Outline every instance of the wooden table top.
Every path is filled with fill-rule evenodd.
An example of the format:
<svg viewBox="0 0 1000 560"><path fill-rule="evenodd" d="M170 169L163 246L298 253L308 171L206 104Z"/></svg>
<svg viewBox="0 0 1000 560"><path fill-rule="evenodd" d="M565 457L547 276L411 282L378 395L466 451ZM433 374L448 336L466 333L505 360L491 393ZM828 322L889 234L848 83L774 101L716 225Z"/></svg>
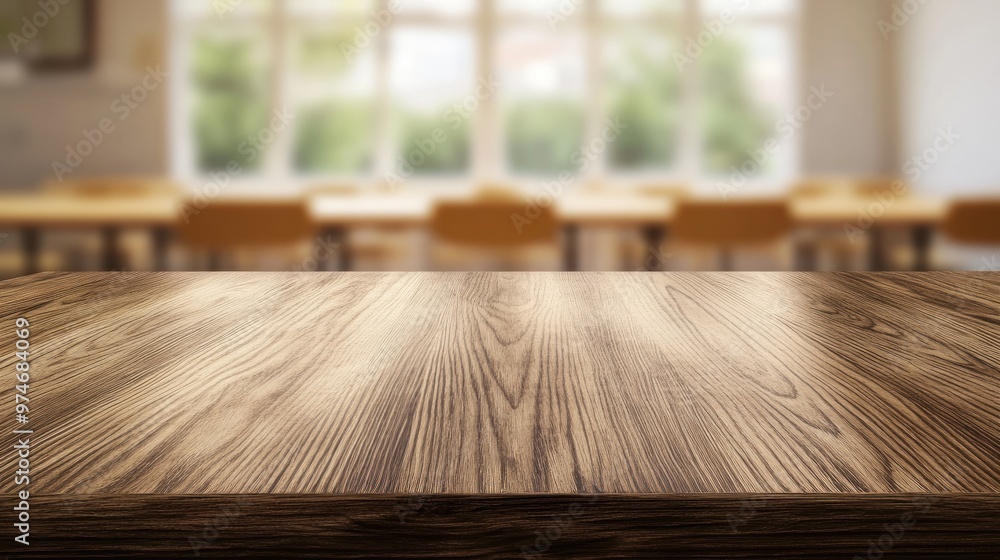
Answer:
<svg viewBox="0 0 1000 560"><path fill-rule="evenodd" d="M309 198L310 212L315 223L325 226L417 226L426 224L430 220L433 209L433 198L425 196L352 196L320 195Z"/></svg>
<svg viewBox="0 0 1000 560"><path fill-rule="evenodd" d="M435 199L428 196L341 196L329 195L313 197L310 202L312 217L317 224L329 226L394 226L403 225L416 226L425 225L432 217ZM568 194L553 201L545 198L545 203L554 203L559 219L565 223L597 226L662 224L672 217L675 205L670 199L653 197ZM471 197L455 195L440 200L460 199L465 201Z"/></svg>
<svg viewBox="0 0 1000 560"><path fill-rule="evenodd" d="M633 226L662 225L672 220L676 209L676 201L666 197L627 195L568 194L558 200L556 206L557 215L562 222L583 226Z"/></svg>
<svg viewBox="0 0 1000 560"><path fill-rule="evenodd" d="M0 552L20 558L339 557L631 557L811 559L895 556L912 559L997 558L1000 542L1000 275L985 273L876 274L568 273L49 273L0 282L0 365L13 373L16 318L30 320L30 423L10 426L35 430L30 436L30 527L16 528L12 510ZM0 497L13 508L18 457L10 444L1 455L11 474L0 481ZM13 374L0 397L15 407ZM13 542L15 530L30 534L31 548Z"/></svg>
<svg viewBox="0 0 1000 560"><path fill-rule="evenodd" d="M935 226L944 221L947 215L949 205L946 200L920 196L910 196L892 199L882 202L870 197L854 196L819 196L813 197L794 198L791 202L793 218L800 226L832 225L838 227L848 224L856 225L859 219L870 218L879 225L908 227L917 226Z"/></svg>
<svg viewBox="0 0 1000 560"><path fill-rule="evenodd" d="M63 195L0 195L0 227L47 227L52 228L73 227L126 226L173 226L180 217L182 203L180 198L164 196L106 197L83 197Z"/></svg>
<svg viewBox="0 0 1000 560"><path fill-rule="evenodd" d="M14 348L14 319L24 316L31 321L33 460L32 492L45 495L332 494L524 494L543 493L710 494L1000 493L1000 275L985 273L872 274L723 273L46 273L0 283L0 348ZM13 371L13 352L3 351L0 368ZM3 401L14 403L12 382L0 390ZM13 492L13 477L3 477L0 492ZM15 464L14 450L3 451L4 464Z"/></svg>
<svg viewBox="0 0 1000 560"><path fill-rule="evenodd" d="M0 195L0 227L173 226L180 217L182 201L171 197L116 197L92 198L61 195ZM434 197L418 195L367 195L355 196L318 195L309 198L310 215L317 225L335 227L373 226L422 226L431 219L435 201ZM557 214L562 223L584 226L639 226L669 224L676 210L676 202L668 198L647 196L567 193L554 201ZM858 218L860 209L867 209L874 199L859 197L835 196L795 199L791 201L793 218L800 226L853 224ZM944 200L913 196L899 199L876 209L877 223L896 226L936 225L946 217L948 205ZM269 198L262 193L242 199L266 202Z"/></svg>

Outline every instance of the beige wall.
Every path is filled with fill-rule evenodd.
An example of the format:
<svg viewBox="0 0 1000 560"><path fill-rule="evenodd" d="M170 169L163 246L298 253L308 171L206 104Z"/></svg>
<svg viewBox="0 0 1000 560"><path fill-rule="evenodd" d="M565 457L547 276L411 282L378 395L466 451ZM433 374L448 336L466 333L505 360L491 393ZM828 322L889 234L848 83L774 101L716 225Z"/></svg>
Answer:
<svg viewBox="0 0 1000 560"><path fill-rule="evenodd" d="M124 119L111 108L114 101L141 81L147 65L156 65L163 60L167 21L166 0L100 0L98 62L94 71L83 73L59 73L30 76L21 83L0 85L0 188L11 189L33 187L46 180L53 180L52 161L66 158L66 147L84 140L82 130L96 128L102 119L111 118L116 128L69 177L85 174L130 173L165 173L169 170L167 135L167 86L158 87Z"/></svg>
<svg viewBox="0 0 1000 560"><path fill-rule="evenodd" d="M879 0L808 0L804 7L802 37L803 48L802 73L802 90L807 93L811 86L825 85L835 93L830 102L814 115L803 129L801 161L803 174L878 174L890 172L893 161L895 123L890 85L892 81L890 49L878 27L878 21L884 16L886 4Z"/></svg>

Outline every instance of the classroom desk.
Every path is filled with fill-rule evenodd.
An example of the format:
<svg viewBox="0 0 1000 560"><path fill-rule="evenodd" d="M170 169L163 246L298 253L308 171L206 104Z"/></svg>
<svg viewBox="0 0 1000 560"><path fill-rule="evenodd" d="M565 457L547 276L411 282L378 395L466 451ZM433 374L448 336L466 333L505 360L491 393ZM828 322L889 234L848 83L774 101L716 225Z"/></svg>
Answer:
<svg viewBox="0 0 1000 560"><path fill-rule="evenodd" d="M676 209L676 202L670 198L629 195L586 194L568 194L558 200L556 207L557 216L564 225L565 239L565 269L569 271L579 270L579 229L586 227L625 227L638 228L642 231L647 247L657 255L665 240L669 224Z"/></svg>
<svg viewBox="0 0 1000 560"><path fill-rule="evenodd" d="M153 235L157 267L164 270L168 235L180 216L181 200L168 197L123 197L89 198L60 195L0 195L0 228L18 228L23 236L27 273L38 271L39 232L49 229L69 228L98 229L104 234L104 267L109 270L122 269L116 258L117 239L121 229L132 227L149 229ZM565 235L564 257L567 270L577 270L579 259L578 231L585 227L632 227L641 229L649 247L656 251L664 243L677 203L667 198L627 195L568 193L555 200L557 215L563 224ZM310 211L315 224L346 248L346 234L354 227L425 227L431 218L435 199L422 195L386 196L330 196L310 197ZM907 196L880 207L881 213L865 231L873 239L869 245L871 266L875 271L884 267L882 235L886 229L903 227L911 230L919 268L926 269L933 228L942 222L948 209L946 201ZM793 218L800 228L842 229L844 225L857 225L859 209L868 208L873 199L850 197L817 197L791 200ZM339 253L339 270L351 269L350 252L345 249Z"/></svg>
<svg viewBox="0 0 1000 560"><path fill-rule="evenodd" d="M800 228L833 230L847 237L847 225L854 231L869 236L869 267L876 271L886 269L883 238L886 230L895 229L909 229L916 258L916 268L921 271L929 269L929 253L934 229L945 220L949 208L946 200L918 196L896 197L883 202L871 197L847 196L794 197L790 203L794 221Z"/></svg>
<svg viewBox="0 0 1000 560"><path fill-rule="evenodd" d="M660 246L665 233L665 226L674 211L674 203L668 199L633 196L568 194L555 200L555 209L565 234L564 257L566 270L578 270L578 228L612 226L642 228L650 246ZM316 224L344 247L347 233L353 227L426 227L432 217L435 200L428 196L361 196L355 197L330 195L313 197L310 202L311 213ZM350 251L341 251L338 270L350 270ZM446 199L468 200L469 195L455 195Z"/></svg>
<svg viewBox="0 0 1000 560"><path fill-rule="evenodd" d="M993 558L1000 548L1000 340L1000 275L988 273L867 274L827 273L47 273L0 282L0 370L14 372L15 318L30 320L30 410L28 424L6 426L31 429L31 546L15 549L9 520L0 553L25 557L258 557L535 556L539 550L558 557L782 558L815 559L870 557L870 546L888 541L894 558ZM0 488L10 521L16 487L13 476L3 476ZM0 387L0 400L14 406L14 380ZM13 474L16 451L8 444L2 462Z"/></svg>
<svg viewBox="0 0 1000 560"><path fill-rule="evenodd" d="M1 195L0 200L0 228L13 228L21 233L26 273L39 271L40 234L45 230L66 229L98 230L102 233L103 255L103 265L106 270L117 270L122 268L122 263L118 262L118 238L122 229L135 228L149 229L153 237L155 258L158 268L165 269L166 249L169 234L180 217L181 203L180 198L159 196L113 197L81 197L66 195Z"/></svg>
<svg viewBox="0 0 1000 560"><path fill-rule="evenodd" d="M352 269L352 260L348 242L348 234L351 229L357 227L404 228L419 227L426 227L431 218L435 200L428 196L352 196L320 195L311 197L309 201L311 215L314 222L329 239L333 239L340 247L338 258L337 269L343 271Z"/></svg>

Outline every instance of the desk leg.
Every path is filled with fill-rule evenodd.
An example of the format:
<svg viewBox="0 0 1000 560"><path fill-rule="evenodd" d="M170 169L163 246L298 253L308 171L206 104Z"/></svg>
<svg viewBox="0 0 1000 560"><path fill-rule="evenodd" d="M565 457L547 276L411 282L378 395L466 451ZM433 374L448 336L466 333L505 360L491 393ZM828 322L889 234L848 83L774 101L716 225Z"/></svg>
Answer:
<svg viewBox="0 0 1000 560"><path fill-rule="evenodd" d="M353 266L352 260L347 244L348 237L346 228L339 227L333 228L326 228L323 233L323 238L330 243L335 245L337 253L336 262L336 270L341 271L350 271ZM327 264L323 263L322 270L330 270Z"/></svg>
<svg viewBox="0 0 1000 560"><path fill-rule="evenodd" d="M667 256L662 251L666 236L666 229L661 226L650 226L644 228L642 232L647 251L644 264L647 271L654 272L663 270Z"/></svg>
<svg viewBox="0 0 1000 560"><path fill-rule="evenodd" d="M579 270L579 264L578 260L579 254L579 229L577 225L573 224L568 224L564 226L564 251L563 258L565 271L575 272Z"/></svg>
<svg viewBox="0 0 1000 560"><path fill-rule="evenodd" d="M815 271L818 267L818 252L815 240L808 240L800 240L796 242L795 252L796 268L800 271Z"/></svg>
<svg viewBox="0 0 1000 560"><path fill-rule="evenodd" d="M123 264L119 256L119 229L112 227L107 227L102 230L103 271L114 271L123 270Z"/></svg>
<svg viewBox="0 0 1000 560"><path fill-rule="evenodd" d="M36 228L24 228L21 233L24 271L26 275L40 272L39 256L40 250L40 231Z"/></svg>
<svg viewBox="0 0 1000 560"><path fill-rule="evenodd" d="M869 270L875 272L884 271L886 268L885 237L883 229L877 226L873 226L870 230L869 235Z"/></svg>
<svg viewBox="0 0 1000 560"><path fill-rule="evenodd" d="M933 236L933 232L932 228L925 226L916 226L912 232L912 240L915 258L915 269L918 271L926 271L930 269L929 254Z"/></svg>
<svg viewBox="0 0 1000 560"><path fill-rule="evenodd" d="M167 271L168 267L168 260L167 255L170 236L170 231L166 228L154 228L151 233L152 237L154 264L155 271Z"/></svg>

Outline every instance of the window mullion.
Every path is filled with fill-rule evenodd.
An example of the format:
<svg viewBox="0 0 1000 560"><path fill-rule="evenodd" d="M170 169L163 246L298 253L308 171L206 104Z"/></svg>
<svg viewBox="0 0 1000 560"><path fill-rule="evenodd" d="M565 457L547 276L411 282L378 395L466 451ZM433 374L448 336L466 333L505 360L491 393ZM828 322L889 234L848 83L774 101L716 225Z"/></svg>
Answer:
<svg viewBox="0 0 1000 560"><path fill-rule="evenodd" d="M697 189L702 176L702 148L701 114L702 108L700 103L702 86L701 81L701 64L697 59L693 64L686 66L681 73L682 101L681 148L681 176ZM685 0L683 22L681 26L681 40L678 47L683 49L688 37L696 37L702 24L700 0Z"/></svg>
<svg viewBox="0 0 1000 560"><path fill-rule="evenodd" d="M173 175L175 179L192 183L197 177L196 149L197 145L192 124L194 103L192 94L193 84L189 62L192 58L193 25L188 21L181 21L176 13L172 13L171 22L173 43L169 46L172 57L169 69L177 78L170 81L171 95L169 102L173 135L171 143L173 152Z"/></svg>
<svg viewBox="0 0 1000 560"><path fill-rule="evenodd" d="M584 15L585 19L584 34L588 76L584 104L586 118L584 144L586 145L601 137L604 119L614 115L607 115L604 92L602 56L602 45L603 31L598 2L589 2L584 5L585 9ZM583 181L601 184L606 179L608 155L607 152L595 155L594 161L588 162Z"/></svg>
<svg viewBox="0 0 1000 560"><path fill-rule="evenodd" d="M397 172L394 160L395 154L393 139L391 118L392 110L392 99L388 75L389 71L389 35L397 25L397 21L393 21L375 37L376 74L374 127L375 131L373 136L376 150L375 165L376 183L382 185L390 174ZM378 0L376 10L380 12L389 9L389 0Z"/></svg>
<svg viewBox="0 0 1000 560"><path fill-rule="evenodd" d="M289 85L291 70L287 54L291 40L290 23L285 2L280 2L275 6L270 31L272 46L272 56L271 113L266 117L265 126L270 126L275 112L282 113L286 108L294 115L297 109L290 106ZM265 176L277 185L284 187L294 178L293 145L294 132L297 124L294 120L287 126L275 131L274 143L267 152Z"/></svg>
<svg viewBox="0 0 1000 560"><path fill-rule="evenodd" d="M500 148L497 142L502 133L498 128L497 104L495 100L496 92L479 100L479 106L471 124L473 128L473 180L477 185L498 180L501 159ZM481 78L489 82L495 71L495 59L494 52L497 33L495 24L496 18L494 0L481 0L479 6L480 10L476 19L477 55L477 76L472 77L473 82Z"/></svg>

